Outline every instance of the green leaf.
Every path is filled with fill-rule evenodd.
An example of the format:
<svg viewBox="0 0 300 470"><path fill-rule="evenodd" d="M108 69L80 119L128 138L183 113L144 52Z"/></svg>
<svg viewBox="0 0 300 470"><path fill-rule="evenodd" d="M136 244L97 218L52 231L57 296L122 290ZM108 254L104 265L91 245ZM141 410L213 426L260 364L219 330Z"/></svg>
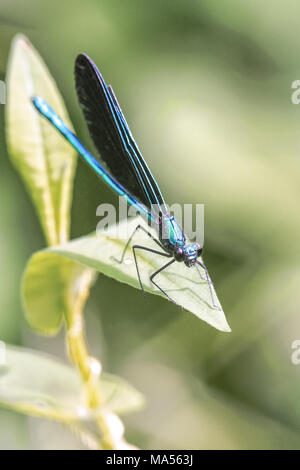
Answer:
<svg viewBox="0 0 300 470"><path fill-rule="evenodd" d="M55 358L38 351L12 346L6 346L5 353L1 352L3 360L0 365L0 404L14 410L67 422L87 420L93 417L93 412L86 408L83 399L81 382L76 370ZM100 381L104 410L118 414L127 413L141 408L144 404L144 397L124 380L116 376L102 373Z"/></svg>
<svg viewBox="0 0 300 470"><path fill-rule="evenodd" d="M38 213L45 236L49 245L65 242L69 236L69 216L72 194L72 185L76 161L76 154L74 150L49 124L45 119L41 117L30 100L34 96L42 96L69 126L71 129L72 126L59 91L44 62L26 37L17 34L12 44L6 81L7 85L6 130L8 148L13 163L24 181Z"/></svg>
<svg viewBox="0 0 300 470"><path fill-rule="evenodd" d="M66 293L73 284L72 277L76 275L75 265L70 265L70 261L78 263L79 269L86 266L134 287L139 288L136 270L131 249L128 249L123 263L118 262L129 237L138 223L144 223L139 219L134 219L127 223L123 222L107 231L103 231L96 235L85 236L67 243L44 250L35 254L30 260L24 275L23 283L24 301L26 316L31 326L39 330L53 319L53 324L57 324L57 320L61 318L66 301ZM201 280L196 268L188 268L182 263L174 263L172 266L157 276L156 282L182 307L221 331L231 331L222 309L213 308L209 286L206 281ZM138 251L138 263L142 281L146 291L156 294L163 295L150 283L150 275L166 263L166 259L152 253L144 251ZM134 243L158 249L156 245L140 230L134 237ZM218 303L216 294L213 288L214 301ZM59 272L64 273L58 276ZM118 233L114 232L118 229Z"/></svg>
<svg viewBox="0 0 300 470"><path fill-rule="evenodd" d="M26 319L31 327L40 333L50 335L57 333L65 316L67 320L69 312L73 312L75 303L81 294L81 290L82 282L89 286L93 281L95 275L94 271L70 259L64 258L59 255L44 250L33 255L30 260L25 271L22 287L22 294Z"/></svg>

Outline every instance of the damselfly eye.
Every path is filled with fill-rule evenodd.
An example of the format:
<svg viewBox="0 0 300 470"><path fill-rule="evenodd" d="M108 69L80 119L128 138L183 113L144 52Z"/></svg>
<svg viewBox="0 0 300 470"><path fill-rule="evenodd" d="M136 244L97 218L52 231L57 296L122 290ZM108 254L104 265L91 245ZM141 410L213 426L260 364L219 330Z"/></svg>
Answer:
<svg viewBox="0 0 300 470"><path fill-rule="evenodd" d="M183 261L184 257L183 249L179 247L177 247L174 251L174 257L176 261Z"/></svg>
<svg viewBox="0 0 300 470"><path fill-rule="evenodd" d="M203 250L199 245L199 248L197 250L197 257L200 257L202 253L202 249Z"/></svg>

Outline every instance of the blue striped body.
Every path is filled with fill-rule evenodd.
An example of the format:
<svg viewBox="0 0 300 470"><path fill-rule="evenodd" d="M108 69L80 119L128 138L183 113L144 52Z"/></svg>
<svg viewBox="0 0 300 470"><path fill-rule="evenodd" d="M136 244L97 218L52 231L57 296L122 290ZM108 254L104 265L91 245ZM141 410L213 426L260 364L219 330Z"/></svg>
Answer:
<svg viewBox="0 0 300 470"><path fill-rule="evenodd" d="M176 221L174 217L167 212L165 204L158 205L160 210L159 214L152 212L125 189L116 179L111 176L83 145L74 134L48 104L40 97L34 97L32 100L34 105L41 114L50 121L50 122L66 139L103 180L119 195L125 197L128 204L136 208L140 214L146 216L150 222L154 224L157 229L162 247L178 261L183 261L189 267L195 264L197 259L202 254L202 249L198 243L194 243L186 244L186 238L181 228ZM125 119L121 112L122 121L127 127Z"/></svg>
<svg viewBox="0 0 300 470"><path fill-rule="evenodd" d="M184 246L186 239L182 230L174 218L166 212L163 213L161 220L126 190L116 179L112 177L84 146L69 128L65 124L62 120L46 102L42 97L34 97L32 100L34 105L41 114L50 121L53 126L59 131L101 178L120 196L124 196L128 204L136 208L141 215L147 215L149 222L156 222L160 234L160 238L165 249L169 252L173 252L173 247L178 246Z"/></svg>
<svg viewBox="0 0 300 470"><path fill-rule="evenodd" d="M43 116L48 119L51 123L66 139L77 151L84 159L105 182L119 195L125 197L129 205L134 207L143 215L147 215L149 220L154 221L153 216L149 210L135 198L118 182L111 176L83 145L70 129L65 124L61 119L47 103L42 97L34 97L32 100L34 105Z"/></svg>

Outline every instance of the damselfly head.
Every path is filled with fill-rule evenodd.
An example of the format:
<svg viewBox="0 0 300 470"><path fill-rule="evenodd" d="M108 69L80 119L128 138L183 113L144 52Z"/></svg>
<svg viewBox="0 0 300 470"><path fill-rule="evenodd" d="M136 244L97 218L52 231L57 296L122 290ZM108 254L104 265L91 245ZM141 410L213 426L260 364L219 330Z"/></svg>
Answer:
<svg viewBox="0 0 300 470"><path fill-rule="evenodd" d="M184 261L185 265L189 267L194 265L195 264L198 257L201 256L202 250L201 246L197 243L189 243L191 244L187 244L179 246L175 246L174 249L174 258L178 261Z"/></svg>
<svg viewBox="0 0 300 470"><path fill-rule="evenodd" d="M182 246L175 246L174 248L174 252L173 254L176 261L181 262L184 260L184 251Z"/></svg>

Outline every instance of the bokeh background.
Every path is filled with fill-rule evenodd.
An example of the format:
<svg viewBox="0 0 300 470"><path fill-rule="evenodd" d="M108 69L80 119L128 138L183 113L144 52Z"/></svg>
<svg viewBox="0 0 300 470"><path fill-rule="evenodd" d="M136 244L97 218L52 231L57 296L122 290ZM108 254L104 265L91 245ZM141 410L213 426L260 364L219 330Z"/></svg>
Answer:
<svg viewBox="0 0 300 470"><path fill-rule="evenodd" d="M300 107L291 103L291 83L300 77L300 6L297 0L283 2L228 0L163 0L84 0L45 0L0 0L0 78L4 79L11 39L18 31L26 34L44 58L62 93L79 137L92 148L75 94L73 78L73 63L78 52L86 52L95 60L107 81L112 83L131 128L169 203L205 203L205 260L232 329L230 334L220 332L161 298L152 295L146 304L139 291L100 275L86 309L87 333L90 350L103 361L105 370L123 376L146 395L147 408L125 418L127 440L142 448L233 449L300 449L300 367L291 363L292 342L300 338L299 242L300 238L299 204L300 198ZM4 138L4 107L0 106L0 253L0 340L40 349L65 359L63 333L54 338L40 337L31 332L24 321L19 294L21 275L29 256L45 245L38 221L21 181L9 162ZM82 448L76 439L58 424L0 410L0 449ZM72 213L72 237L88 234L96 228L96 207L102 202L117 203L117 198L92 173L85 165L79 162L75 183Z"/></svg>

